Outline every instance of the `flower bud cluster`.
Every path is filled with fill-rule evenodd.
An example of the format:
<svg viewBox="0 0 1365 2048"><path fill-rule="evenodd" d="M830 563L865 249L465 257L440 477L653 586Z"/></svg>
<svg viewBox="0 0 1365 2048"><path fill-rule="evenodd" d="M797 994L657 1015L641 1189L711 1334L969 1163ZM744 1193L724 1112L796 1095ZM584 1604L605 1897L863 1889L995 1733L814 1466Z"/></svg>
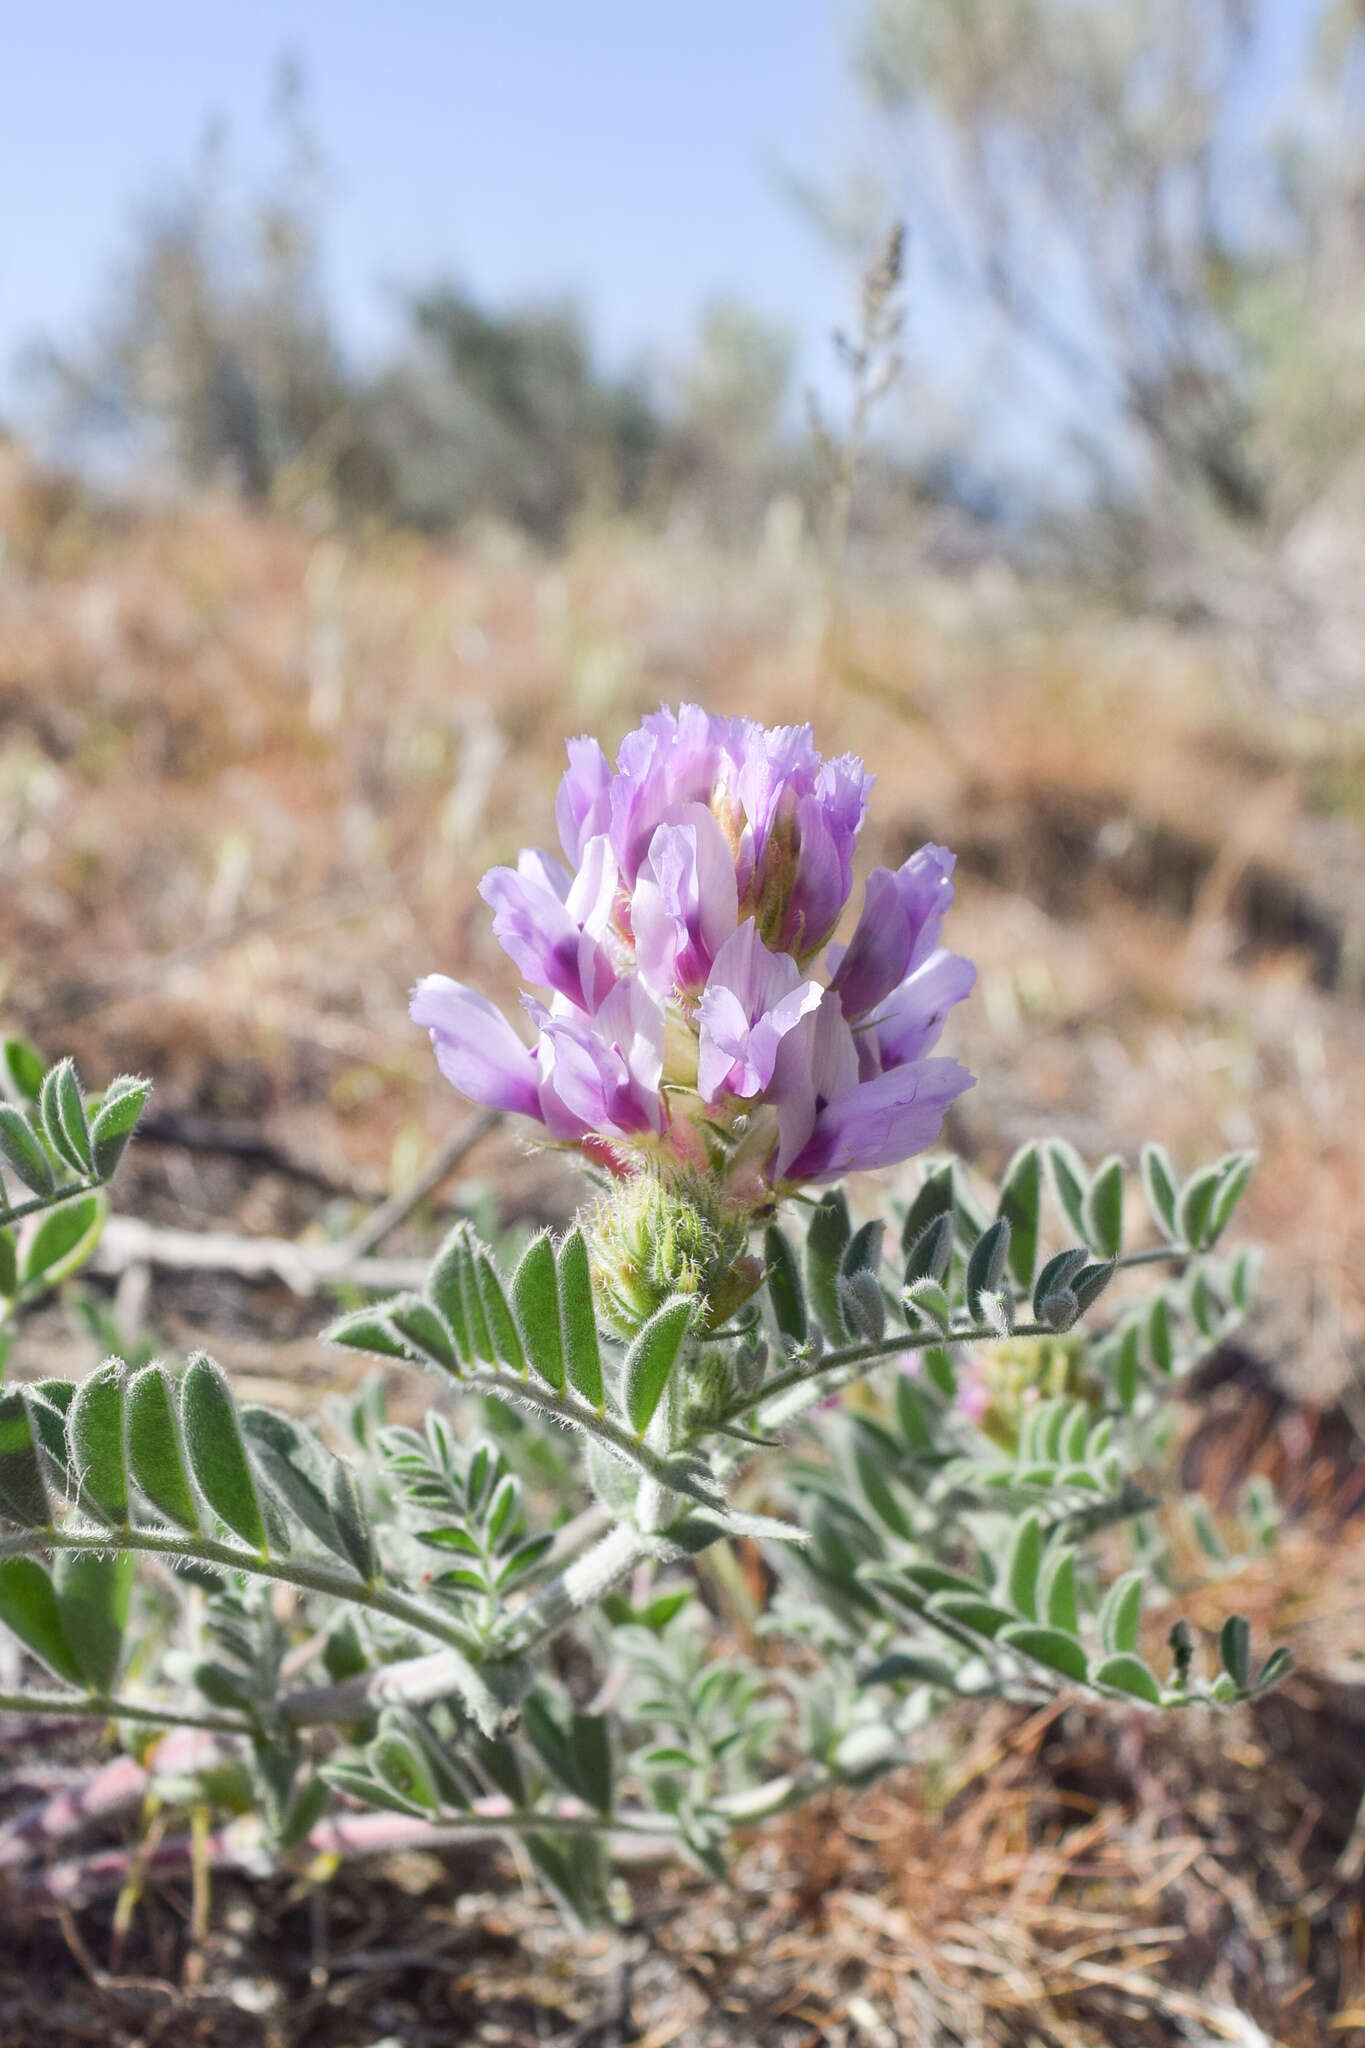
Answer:
<svg viewBox="0 0 1365 2048"><path fill-rule="evenodd" d="M953 1060L929 1056L950 1008L972 989L975 969L939 943L943 917L952 901L953 855L933 844L868 877L862 913L846 948L831 938L850 897L854 848L872 780L855 756L821 759L808 727L768 728L687 705L648 716L620 747L614 772L595 740L573 740L556 807L563 859L535 850L482 880L498 939L535 992L522 997L535 1038L529 1045L491 1001L442 974L427 976L413 992L412 1018L429 1030L443 1074L466 1097L532 1118L551 1141L575 1145L617 1173L703 1178L737 1209L751 1216L799 1186L897 1162L934 1142L946 1107L973 1078Z"/></svg>

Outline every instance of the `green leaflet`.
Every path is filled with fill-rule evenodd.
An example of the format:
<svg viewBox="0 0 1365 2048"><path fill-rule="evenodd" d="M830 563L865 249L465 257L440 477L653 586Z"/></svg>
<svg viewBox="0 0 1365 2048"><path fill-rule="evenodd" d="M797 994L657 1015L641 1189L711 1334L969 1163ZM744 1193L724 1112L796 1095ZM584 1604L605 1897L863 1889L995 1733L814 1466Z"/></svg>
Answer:
<svg viewBox="0 0 1365 2048"><path fill-rule="evenodd" d="M266 1552L267 1534L259 1496L247 1457L231 1392L226 1377L214 1361L201 1352L190 1359L181 1384L181 1419L188 1459L200 1492L227 1526L251 1549Z"/></svg>
<svg viewBox="0 0 1365 2048"><path fill-rule="evenodd" d="M498 1271L490 1255L481 1246L474 1257L479 1296L491 1338L491 1353L494 1361L523 1376L528 1368L518 1327L507 1300Z"/></svg>
<svg viewBox="0 0 1365 2048"><path fill-rule="evenodd" d="M49 1574L35 1559L19 1556L0 1559L0 1621L57 1676L82 1689L87 1681L63 1628L56 1594Z"/></svg>
<svg viewBox="0 0 1365 2048"><path fill-rule="evenodd" d="M622 1370L622 1400L628 1418L638 1437L644 1434L656 1410L684 1344L694 1308L691 1297L676 1295L655 1311L636 1336L627 1353Z"/></svg>
<svg viewBox="0 0 1365 2048"><path fill-rule="evenodd" d="M73 1468L85 1504L89 1504L102 1520L114 1527L126 1526L129 1520L127 1471L124 1448L125 1366L120 1359L110 1359L77 1386L68 1415L67 1432Z"/></svg>
<svg viewBox="0 0 1365 2048"><path fill-rule="evenodd" d="M67 1551L58 1554L54 1569L54 1581L60 1625L88 1689L100 1695L110 1693L117 1682L129 1613L135 1561L132 1552L104 1553Z"/></svg>
<svg viewBox="0 0 1365 2048"><path fill-rule="evenodd" d="M39 1094L39 1109L44 1131L53 1150L78 1174L88 1175L93 1169L89 1129L80 1088L72 1060L64 1059L47 1072Z"/></svg>
<svg viewBox="0 0 1365 2048"><path fill-rule="evenodd" d="M48 1154L25 1115L11 1103L0 1102L0 1156L24 1185L39 1195L50 1196L54 1190L56 1181Z"/></svg>
<svg viewBox="0 0 1365 2048"><path fill-rule="evenodd" d="M1123 1238L1124 1165L1120 1157L1112 1155L1103 1161L1092 1180L1083 1202L1083 1215L1087 1242L1102 1260L1115 1259L1121 1254Z"/></svg>
<svg viewBox="0 0 1365 2048"><path fill-rule="evenodd" d="M1056 1628L1024 1623L1003 1628L997 1637L998 1642L1018 1651L1079 1682L1085 1682L1088 1675L1088 1664L1083 1648L1076 1638Z"/></svg>
<svg viewBox="0 0 1365 2048"><path fill-rule="evenodd" d="M19 1275L23 1287L52 1286L78 1269L92 1253L104 1223L106 1210L102 1197L87 1193L65 1203L46 1214L23 1244Z"/></svg>
<svg viewBox="0 0 1365 2048"><path fill-rule="evenodd" d="M25 1396L18 1388L0 1389L0 1516L23 1527L43 1528L51 1524L52 1512L39 1454L34 1422Z"/></svg>
<svg viewBox="0 0 1365 2048"><path fill-rule="evenodd" d="M1096 1666L1091 1675L1092 1682L1097 1686L1115 1690L1158 1706L1162 1697L1161 1688L1156 1676L1142 1658L1131 1652L1122 1652L1107 1657Z"/></svg>
<svg viewBox="0 0 1365 2048"><path fill-rule="evenodd" d="M150 1081L125 1075L116 1077L107 1090L90 1127L90 1136L94 1167L101 1179L108 1179L114 1172L130 1139L150 1093Z"/></svg>
<svg viewBox="0 0 1365 2048"><path fill-rule="evenodd" d="M575 1226L562 1241L558 1256L558 1278L567 1376L572 1387L600 1413L604 1407L604 1391L598 1334L588 1255L581 1231Z"/></svg>
<svg viewBox="0 0 1365 2048"><path fill-rule="evenodd" d="M1041 1163L1037 1144L1031 1143L1022 1147L1008 1163L1001 1186L997 1213L1010 1225L1009 1269L1016 1284L1024 1290L1032 1286L1037 1255L1041 1198Z"/></svg>
<svg viewBox="0 0 1365 2048"><path fill-rule="evenodd" d="M534 1372L556 1392L563 1390L565 1382L564 1345L553 1242L549 1232L544 1230L526 1247L512 1280L513 1305L519 1324L526 1355Z"/></svg>
<svg viewBox="0 0 1365 2048"><path fill-rule="evenodd" d="M852 1235L847 1203L842 1190L836 1189L826 1194L815 1208L808 1229L805 1246L805 1271L808 1295L827 1337L835 1344L846 1343L848 1336L838 1285L844 1255Z"/></svg>
<svg viewBox="0 0 1365 2048"><path fill-rule="evenodd" d="M154 1362L132 1376L125 1389L126 1451L132 1478L149 1503L173 1526L197 1534L200 1530L199 1511L184 1458L179 1421L170 1379L164 1367Z"/></svg>
<svg viewBox="0 0 1365 2048"><path fill-rule="evenodd" d="M770 1224L765 1232L764 1251L768 1291L779 1333L797 1345L805 1344L809 1333L809 1323L798 1261L790 1240L777 1224Z"/></svg>

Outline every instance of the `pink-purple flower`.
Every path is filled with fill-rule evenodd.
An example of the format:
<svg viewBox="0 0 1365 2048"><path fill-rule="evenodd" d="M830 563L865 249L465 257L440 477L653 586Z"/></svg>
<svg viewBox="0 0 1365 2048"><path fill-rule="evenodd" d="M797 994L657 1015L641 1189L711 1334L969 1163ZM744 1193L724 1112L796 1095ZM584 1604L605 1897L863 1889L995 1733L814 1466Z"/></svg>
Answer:
<svg viewBox="0 0 1365 2048"><path fill-rule="evenodd" d="M809 727L766 728L687 705L648 716L622 744L613 770L595 740L574 739L555 808L564 860L533 850L483 878L497 937L535 993L522 998L535 1039L529 1044L487 999L440 974L417 984L411 1015L430 1032L443 1074L465 1096L533 1118L551 1140L582 1145L626 1171L643 1158L715 1174L736 1198L759 1208L787 1187L893 1163L935 1142L945 1109L973 1078L953 1060L929 1056L950 1008L972 989L975 969L941 945L942 920L953 899L953 855L934 845L868 877L862 913L845 948L830 941L851 893L853 854L872 780L856 757L820 758Z"/></svg>

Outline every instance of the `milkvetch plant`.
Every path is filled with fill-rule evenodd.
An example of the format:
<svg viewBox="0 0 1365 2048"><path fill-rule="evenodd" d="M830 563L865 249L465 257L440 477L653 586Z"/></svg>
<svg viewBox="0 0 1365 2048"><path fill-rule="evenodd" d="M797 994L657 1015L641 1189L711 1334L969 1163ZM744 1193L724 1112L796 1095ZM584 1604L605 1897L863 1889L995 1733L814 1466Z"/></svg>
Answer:
<svg viewBox="0 0 1365 2048"><path fill-rule="evenodd" d="M1162 1399L1252 1305L1256 1259L1220 1248L1254 1161L1238 1152L1183 1177L1156 1144L1140 1156L1146 1242L1130 1247L1130 1172L1116 1156L1092 1170L1061 1140L1025 1145L994 1188L933 1153L910 1200L859 1222L838 1181L929 1153L970 1074L934 1048L975 970L943 943L954 859L937 845L869 874L845 944L839 943L871 780L853 757L822 761L806 728L771 730L688 707L647 718L610 763L592 740L573 741L556 811L562 856L536 851L484 878L495 933L528 984L519 1026L480 993L436 972L417 984L411 1010L457 1091L518 1118L540 1143L577 1149L595 1186L568 1232L538 1234L507 1262L461 1221L436 1253L423 1290L349 1309L327 1331L333 1344L432 1376L423 1426L390 1425L377 1378L312 1425L238 1400L217 1364L108 1361L85 1379L0 1388L0 1619L49 1677L0 1696L0 1706L107 1717L154 1756L158 1729L185 1723L213 1738L198 1797L236 1800L273 1854L289 1855L336 1803L519 1837L548 1887L580 1919L613 1910L612 1849L627 1834L662 1837L714 1872L736 1827L909 1758L933 1714L954 1698L1048 1699L1059 1686L1151 1710L1244 1699L1274 1682L1287 1658L1253 1662L1246 1624L1231 1616L1208 1658L1151 1572L1151 1539L1122 1550L1121 1531L1151 1518ZM11 1040L0 1073L0 1312L8 1319L82 1260L99 1232L102 1186L140 1113L146 1084L117 1081L98 1100ZM750 1657L716 1655L693 1560L734 1541L759 1546L773 1581ZM1169 1647L1154 1655L1143 1592L1168 1609ZM548 1653L567 1631L579 1646L572 1663Z"/></svg>

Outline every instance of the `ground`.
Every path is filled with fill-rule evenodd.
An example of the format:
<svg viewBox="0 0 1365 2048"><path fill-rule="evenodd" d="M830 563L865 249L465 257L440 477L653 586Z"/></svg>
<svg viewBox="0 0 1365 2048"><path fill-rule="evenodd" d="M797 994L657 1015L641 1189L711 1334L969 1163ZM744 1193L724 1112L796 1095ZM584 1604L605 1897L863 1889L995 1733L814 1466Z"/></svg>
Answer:
<svg viewBox="0 0 1365 2048"><path fill-rule="evenodd" d="M772 720L813 718L822 745L862 752L879 776L865 858L897 859L930 836L960 855L955 941L983 970L949 1048L980 1076L949 1129L957 1150L991 1171L1023 1136L1060 1130L1093 1157L1158 1134L1182 1160L1253 1142L1263 1151L1245 1222L1269 1247L1263 1312L1185 1405L1185 1476L1220 1506L1251 1468L1273 1473L1292 1512L1276 1550L1206 1586L1208 1619L1235 1604L1300 1653L1297 1677L1253 1714L1156 1725L1064 1704L1054 1715L965 1717L912 1772L756 1836L732 1895L676 1871L644 1872L619 1937L569 1937L500 1851L259 1880L223 1879L204 1918L172 1880L149 1882L122 1929L106 1897L69 1914L12 1893L0 1961L0 2048L83 2042L333 2048L454 2041L1020 2044L1365 2041L1363 1576L1355 1425L1365 1320L1365 723L1276 702L1243 646L984 570L945 579L907 547L856 577L850 642L831 659L813 562L788 518L756 550L722 557L691 539L603 527L551 561L497 531L443 549L400 537L315 535L222 505L135 514L44 481L0 451L0 1014L99 1080L124 1067L156 1076L154 1112L119 1184L117 1205L180 1227L290 1236L342 1229L420 1166L460 1113L404 1015L411 980L435 967L514 995L473 886L483 867L547 836L564 735L589 728L612 740L649 705L686 696ZM319 1304L212 1274L158 1275L142 1301L135 1272L116 1297L178 1346L207 1342L253 1395L308 1411L337 1370L315 1339ZM568 1214L574 1174L500 1129L472 1153L449 1197L507 1218ZM12 1727L0 1739L10 1813L99 1741ZM71 1363L71 1322L52 1314L24 1327L13 1368L24 1375ZM434 1218L420 1212L397 1250L430 1244Z"/></svg>

